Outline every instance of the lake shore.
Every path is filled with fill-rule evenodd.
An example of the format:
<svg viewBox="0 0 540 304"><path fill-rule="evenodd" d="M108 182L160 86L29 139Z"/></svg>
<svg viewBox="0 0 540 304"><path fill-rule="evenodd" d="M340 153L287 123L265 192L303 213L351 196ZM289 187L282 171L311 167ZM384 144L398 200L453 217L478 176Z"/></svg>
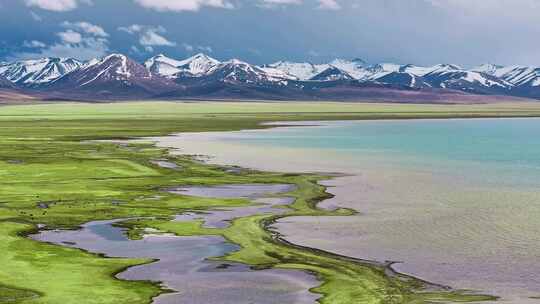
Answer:
<svg viewBox="0 0 540 304"><path fill-rule="evenodd" d="M476 251L477 256L486 255L480 259L465 252L456 251L444 240L437 241L434 246L423 246L423 242L432 242L437 239L437 234L446 235L458 242L461 232L451 228L455 223L441 221L438 228L424 236L422 229L435 227L432 223L426 223L421 221L433 221L447 216L458 217L466 214L450 214L445 206L432 208L433 195L451 196L451 189L440 185L456 183L451 177L435 175L428 170L415 168L395 168L392 163L382 167L370 165L370 156L362 167L346 165L350 161L330 151L317 151L315 157L312 150L241 144L234 139L254 132L262 134L276 129L215 133L187 133L155 139L158 146L177 148L175 153L194 155L211 155L204 159L212 163L234 165L268 171L287 172L338 172L347 174L323 183L334 197L318 204L323 208L352 208L361 213L351 217L290 217L278 221L273 226L287 242L355 258L385 262L398 262L392 266L397 271L427 280L460 289L470 289L485 293L503 296L506 303L535 303L536 288L527 286L524 281L529 280L532 287L538 279L534 271L525 267L526 263L502 265L495 256L492 261L489 252ZM401 215L412 216L427 209L429 213L421 217L420 223L414 223L414 229L396 233L396 224L407 224ZM420 197L417 192L428 184L430 188L428 193ZM457 187L467 187L467 181L457 181ZM418 239L407 243L410 239L410 233L417 235ZM304 123L292 125L311 125L316 128L319 123ZM523 281L512 283L515 277L522 277ZM403 207L401 201L415 202ZM387 186L396 191L383 191ZM388 210L381 209L381 204L385 204ZM477 198L484 198L482 191ZM479 240L487 235L479 234ZM287 126L280 131L287 132ZM403 179L407 181L407 185L402 184Z"/></svg>
<svg viewBox="0 0 540 304"><path fill-rule="evenodd" d="M330 211L317 208L316 204L328 196L317 183L328 176L271 173L202 164L189 157L168 155L168 149L159 149L149 144L120 145L105 141L161 136L182 132L204 132L261 129L261 123L276 121L340 120L526 116L539 116L538 105L440 106L415 105L331 104L302 104L134 102L118 104L56 104L4 107L0 119L0 147L3 182L0 206L2 262L0 289L0 301L36 298L40 303L89 302L117 303L120 298L124 302L146 304L162 292L158 285L149 282L117 280L114 275L128 268L152 262L146 259L111 259L79 250L35 241L24 237L43 227L54 229L74 229L90 221L130 218L155 218L160 220L140 223L140 229L152 228L180 235L219 235L238 245L241 249L224 259L265 268L271 267L317 272L327 283L313 291L322 295L321 303L349 303L353 301L386 302L390 299L398 301L478 301L493 298L479 295L444 289L439 292L424 289L422 282L406 276L392 277L385 275L384 268L344 259L328 253L291 246L278 240L270 228L282 215L251 216L233 221L230 226L222 224L220 215L214 218L222 229L203 227L198 221L185 223L171 221L178 214L230 207L245 206L245 202L227 199L192 198L164 193L162 189L183 185L220 185L234 183L291 183L301 187L292 193L296 199L288 215L316 216L350 214L349 210ZM127 232L132 236L139 231L137 226Z"/></svg>

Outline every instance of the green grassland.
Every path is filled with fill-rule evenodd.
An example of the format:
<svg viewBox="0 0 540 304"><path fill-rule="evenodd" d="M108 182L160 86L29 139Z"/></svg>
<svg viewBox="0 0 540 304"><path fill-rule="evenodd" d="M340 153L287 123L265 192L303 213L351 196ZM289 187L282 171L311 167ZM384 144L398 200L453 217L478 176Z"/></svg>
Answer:
<svg viewBox="0 0 540 304"><path fill-rule="evenodd" d="M328 196L317 182L324 176L271 173L247 170L231 174L223 167L199 163L188 156L171 156L166 149L159 149L150 144L118 144L96 140L126 139L134 137L164 135L174 132L236 130L262 127L259 123L272 121L416 118L489 117L519 117L540 116L540 107L535 104L506 104L463 106L390 105L321 103L315 104L243 103L179 103L151 102L111 104L58 104L0 107L0 266L0 303L148 303L162 292L157 283L124 281L116 279L113 275L128 267L153 261L138 259L108 258L78 250L33 241L25 236L36 231L38 223L53 228L73 229L86 222L105 219L151 217L156 219L129 222L130 236L137 237L144 226L182 235L220 235L243 248L220 259L240 262L261 268L271 267L303 270L315 273L324 283L312 291L323 294L322 303L407 303L462 302L491 299L485 296L446 291L436 292L425 290L423 282L406 276L387 276L384 268L360 261L286 243L267 229L279 216L260 215L238 219L229 227L224 229L204 229L199 222L170 222L170 217L181 212L250 204L246 200L198 198L165 193L162 188L180 185L211 185L237 183L289 183L298 185L292 194L297 200L283 216L306 215L347 215L353 210L322 211L315 204ZM165 159L179 164L181 171L157 167L152 160Z"/></svg>

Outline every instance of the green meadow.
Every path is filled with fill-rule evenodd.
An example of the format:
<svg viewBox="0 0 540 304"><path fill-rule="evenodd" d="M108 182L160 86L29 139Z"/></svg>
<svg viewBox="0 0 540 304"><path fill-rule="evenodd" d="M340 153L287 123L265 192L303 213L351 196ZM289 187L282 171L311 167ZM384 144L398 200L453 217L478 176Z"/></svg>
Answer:
<svg viewBox="0 0 540 304"><path fill-rule="evenodd" d="M209 103L133 102L110 104L67 103L0 107L0 276L0 303L56 304L61 303L149 303L162 292L157 282L124 281L114 278L116 274L131 266L153 262L141 259L107 258L100 255L31 240L26 235L37 232L39 224L50 228L74 229L88 221L124 218L154 218L125 222L130 237L138 239L145 228L149 227L180 235L219 235L240 246L240 250L215 259L245 263L256 268L298 269L316 274L322 284L311 291L322 294L321 303L411 303L468 302L494 299L489 296L470 294L465 291L429 290L423 281L407 276L389 276L383 267L317 250L286 243L267 228L280 217L297 216L343 215L352 214L354 210L325 211L317 208L317 203L329 196L317 182L328 177L319 175L246 171L232 172L223 167L201 163L188 156L174 156L150 143L121 143L116 140L183 132L223 131L262 128L261 123L275 121L378 119L505 117L540 117L540 104L442 105L365 104L335 103ZM222 229L203 228L200 222L172 222L172 216L185 212L251 204L248 200L201 198L170 194L161 189L182 185L215 185L232 183L266 183L295 184L297 189L289 194L297 199L283 215L259 215L237 219L230 227ZM180 170L161 168L153 163L160 158L178 164Z"/></svg>

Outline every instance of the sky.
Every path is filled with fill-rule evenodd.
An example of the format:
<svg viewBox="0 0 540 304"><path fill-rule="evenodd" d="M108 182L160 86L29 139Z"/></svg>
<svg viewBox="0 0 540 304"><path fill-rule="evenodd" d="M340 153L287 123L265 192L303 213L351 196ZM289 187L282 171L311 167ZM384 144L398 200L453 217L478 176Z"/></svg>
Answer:
<svg viewBox="0 0 540 304"><path fill-rule="evenodd" d="M440 63L452 63L466 67L486 63L506 65L518 64L540 66L540 0L0 0L0 61L46 57L73 57L85 60L115 52L123 53L139 61L161 53L180 59L201 52L220 60L236 58L257 64L271 63L279 60L306 61L317 63L327 62L335 58L353 59L360 58L371 63L388 62L428 65Z"/></svg>

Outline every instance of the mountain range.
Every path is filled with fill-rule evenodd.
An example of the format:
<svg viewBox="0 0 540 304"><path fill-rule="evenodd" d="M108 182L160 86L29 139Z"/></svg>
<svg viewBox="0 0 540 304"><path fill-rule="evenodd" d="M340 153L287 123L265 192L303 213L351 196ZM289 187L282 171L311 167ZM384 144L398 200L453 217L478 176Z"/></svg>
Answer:
<svg viewBox="0 0 540 304"><path fill-rule="evenodd" d="M260 66L234 59L222 62L201 53L182 60L173 59L161 54L139 63L122 54L112 54L104 57L84 62L71 58L47 58L0 63L0 98L27 96L36 99L48 100L61 99L84 100L172 99L319 100L353 101L358 100L409 102L481 102L503 100L540 99L540 68L525 66L503 66L486 64L470 69L450 64L440 64L428 67L387 63L369 64L360 59L347 60L337 59L325 64L302 63L283 61Z"/></svg>

